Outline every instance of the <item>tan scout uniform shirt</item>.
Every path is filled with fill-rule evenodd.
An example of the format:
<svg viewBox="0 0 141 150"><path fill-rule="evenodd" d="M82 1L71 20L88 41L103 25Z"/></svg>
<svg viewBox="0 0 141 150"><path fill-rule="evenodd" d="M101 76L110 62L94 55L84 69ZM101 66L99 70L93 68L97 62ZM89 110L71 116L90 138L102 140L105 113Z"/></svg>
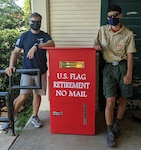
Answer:
<svg viewBox="0 0 141 150"><path fill-rule="evenodd" d="M134 37L133 32L127 28L123 25L122 24L122 28L117 32L113 32L112 28L111 30L111 25L105 25L101 27L100 28L98 32L97 36L94 42L94 44L98 44L101 45L104 59L107 62L111 62L125 60L127 59L127 53L132 53L136 52Z"/></svg>

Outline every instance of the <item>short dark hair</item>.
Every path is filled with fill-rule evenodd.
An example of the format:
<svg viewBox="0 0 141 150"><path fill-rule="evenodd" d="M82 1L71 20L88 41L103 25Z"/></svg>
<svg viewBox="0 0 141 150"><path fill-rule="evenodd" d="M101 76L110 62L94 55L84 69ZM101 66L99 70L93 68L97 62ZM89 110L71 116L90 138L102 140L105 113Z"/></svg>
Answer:
<svg viewBox="0 0 141 150"><path fill-rule="evenodd" d="M39 13L35 12L33 13L29 16L29 19L33 17L40 17L41 21L42 19L42 17Z"/></svg>
<svg viewBox="0 0 141 150"><path fill-rule="evenodd" d="M108 8L108 12L113 11L118 11L120 14L122 12L121 7L117 5L112 5Z"/></svg>

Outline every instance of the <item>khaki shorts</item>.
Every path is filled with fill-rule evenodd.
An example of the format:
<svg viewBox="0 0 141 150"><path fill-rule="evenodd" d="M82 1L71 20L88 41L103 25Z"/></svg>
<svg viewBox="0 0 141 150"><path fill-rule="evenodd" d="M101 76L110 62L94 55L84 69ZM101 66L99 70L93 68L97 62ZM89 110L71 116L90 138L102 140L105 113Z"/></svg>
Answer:
<svg viewBox="0 0 141 150"><path fill-rule="evenodd" d="M132 84L126 85L124 83L123 78L126 74L127 70L127 63L125 62L123 63L122 63L116 66L112 66L112 64L106 64L103 71L103 90L105 98L114 97L122 97L127 98L132 97L132 92L133 94L132 88Z"/></svg>
<svg viewBox="0 0 141 150"><path fill-rule="evenodd" d="M46 95L47 79L46 81L47 77L47 73L45 73L41 75L42 89L22 89L20 90L20 94L32 93L34 92L38 94L39 95ZM39 80L38 76L34 75L35 76L24 74L21 75L20 86L39 86Z"/></svg>

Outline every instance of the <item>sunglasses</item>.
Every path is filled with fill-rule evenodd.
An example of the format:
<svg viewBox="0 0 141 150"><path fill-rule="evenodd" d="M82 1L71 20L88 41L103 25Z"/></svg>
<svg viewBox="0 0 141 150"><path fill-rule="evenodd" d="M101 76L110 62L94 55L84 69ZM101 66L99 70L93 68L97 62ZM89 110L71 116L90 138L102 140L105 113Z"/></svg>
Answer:
<svg viewBox="0 0 141 150"><path fill-rule="evenodd" d="M33 23L41 23L41 20L37 21L33 20L29 20Z"/></svg>
<svg viewBox="0 0 141 150"><path fill-rule="evenodd" d="M108 18L115 18L120 14L118 13L112 15L108 15Z"/></svg>

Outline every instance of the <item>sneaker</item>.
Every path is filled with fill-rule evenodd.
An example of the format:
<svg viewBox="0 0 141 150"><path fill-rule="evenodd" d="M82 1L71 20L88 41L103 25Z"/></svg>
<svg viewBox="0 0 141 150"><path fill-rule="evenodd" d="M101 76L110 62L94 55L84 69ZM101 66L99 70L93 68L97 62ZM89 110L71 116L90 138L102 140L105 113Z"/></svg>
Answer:
<svg viewBox="0 0 141 150"><path fill-rule="evenodd" d="M10 123L9 122L5 122L0 126L0 130L6 131L10 126Z"/></svg>
<svg viewBox="0 0 141 150"><path fill-rule="evenodd" d="M37 116L33 116L31 120L32 124L37 128L40 128L42 125L42 123Z"/></svg>
<svg viewBox="0 0 141 150"><path fill-rule="evenodd" d="M119 125L115 124L114 123L113 130L114 134L116 138L119 138L120 134L120 129Z"/></svg>
<svg viewBox="0 0 141 150"><path fill-rule="evenodd" d="M108 132L107 137L107 143L108 147L112 147L110 148L115 147L115 137L113 132Z"/></svg>

